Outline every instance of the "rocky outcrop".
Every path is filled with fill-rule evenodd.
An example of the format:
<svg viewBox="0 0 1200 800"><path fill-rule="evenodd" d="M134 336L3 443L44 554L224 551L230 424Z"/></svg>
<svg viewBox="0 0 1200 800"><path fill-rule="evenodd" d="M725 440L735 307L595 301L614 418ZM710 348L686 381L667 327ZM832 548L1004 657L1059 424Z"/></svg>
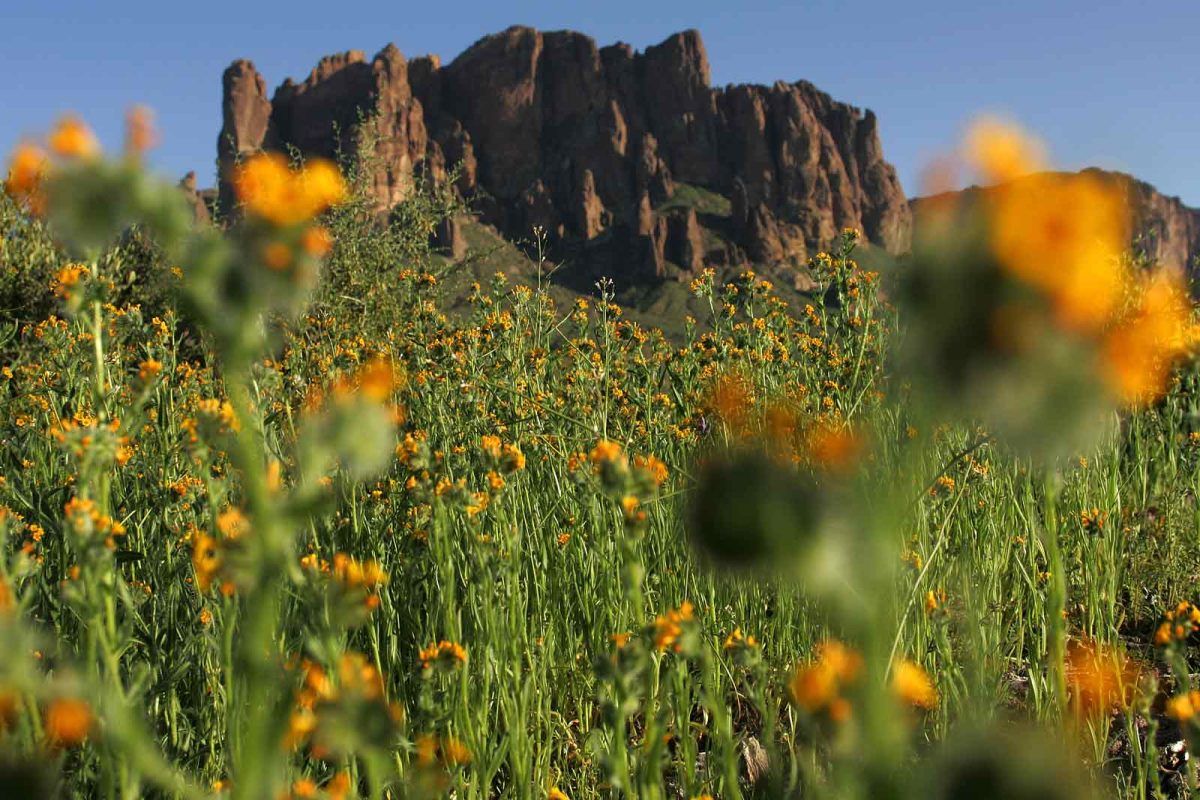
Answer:
<svg viewBox="0 0 1200 800"><path fill-rule="evenodd" d="M205 196L197 189L195 172L188 172L180 181L178 185L186 200L191 208L196 223L211 223L211 216Z"/></svg>
<svg viewBox="0 0 1200 800"><path fill-rule="evenodd" d="M1131 252L1143 255L1162 266L1183 270L1193 275L1200 267L1200 210L1186 206L1179 198L1164 195L1151 185L1126 174L1090 168L1083 171L1114 183L1118 190L1124 195L1131 214L1131 235L1128 247ZM915 198L910 202L919 222L921 207L931 203L944 203L958 196L968 197L990 191L990 187L977 187L973 186L960 192L949 192L923 198Z"/></svg>
<svg viewBox="0 0 1200 800"><path fill-rule="evenodd" d="M861 229L869 241L898 253L908 246L909 210L893 168L883 159L875 115L835 101L806 82L712 88L708 59L698 31L684 31L641 53L624 44L601 47L581 33L514 27L479 41L446 66L433 56L408 60L391 44L369 61L356 50L323 59L302 84L285 81L267 102L264 82L248 61L237 61L225 72L224 124L219 145L223 202L228 200L228 171L236 159L256 149L295 149L310 155L368 154L362 164L381 209L405 199L419 175L441 184L457 169L455 187L486 221L514 240L527 240L537 226L553 243L603 242L603 249L632 261L599 266L610 275L667 276L669 262L689 273L706 264L704 228L714 226L734 236L736 249L759 261L780 261L829 245L846 226ZM686 211L659 212L684 183L732 198L733 214L728 220Z"/></svg>
<svg viewBox="0 0 1200 800"><path fill-rule="evenodd" d="M1162 265L1182 269L1193 275L1200 267L1200 209L1188 207L1177 197L1167 196L1159 192L1151 185L1121 173L1106 173L1121 183L1133 215L1133 238L1130 249L1142 253Z"/></svg>
<svg viewBox="0 0 1200 800"><path fill-rule="evenodd" d="M222 129L217 144L219 179L219 201L221 210L232 209L234 200L228 178L236 161L262 148L270 120L272 105L267 98L265 81L249 60L239 60L228 66L223 75Z"/></svg>

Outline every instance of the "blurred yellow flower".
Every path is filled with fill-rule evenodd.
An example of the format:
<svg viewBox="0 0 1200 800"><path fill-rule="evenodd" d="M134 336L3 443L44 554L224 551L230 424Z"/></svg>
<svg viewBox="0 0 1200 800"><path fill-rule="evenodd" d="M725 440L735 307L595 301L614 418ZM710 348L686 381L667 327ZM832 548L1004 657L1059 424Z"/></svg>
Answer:
<svg viewBox="0 0 1200 800"><path fill-rule="evenodd" d="M590 452L589 457L592 463L597 464L613 462L620 458L622 454L622 448L619 443L607 440L600 440Z"/></svg>
<svg viewBox="0 0 1200 800"><path fill-rule="evenodd" d="M210 588L214 578L221 567L222 561L219 548L219 544L216 539L206 534L198 533L194 537L192 559L197 585L201 593L206 593Z"/></svg>
<svg viewBox="0 0 1200 800"><path fill-rule="evenodd" d="M1189 351L1197 343L1199 332L1193 320L1192 307L1181 275L1161 269L1144 282L1132 313L1107 332L1102 345L1102 374L1112 390L1125 403L1132 404L1152 402L1166 391L1171 368L1174 361Z"/></svg>
<svg viewBox="0 0 1200 800"><path fill-rule="evenodd" d="M661 652L670 649L676 652L681 650L680 638L683 633L683 624L692 621L694 617L694 607L692 603L685 601L676 609L669 610L666 615L661 615L656 618L654 629L655 648Z"/></svg>
<svg viewBox="0 0 1200 800"><path fill-rule="evenodd" d="M1200 692L1194 690L1171 698L1165 704L1165 712L1167 716L1179 722L1185 722L1193 719L1200 708Z"/></svg>
<svg viewBox="0 0 1200 800"><path fill-rule="evenodd" d="M427 647L422 649L418 655L423 669L428 669L438 664L446 665L452 667L467 662L467 653L464 647L457 643L442 639L439 643L432 643Z"/></svg>
<svg viewBox="0 0 1200 800"><path fill-rule="evenodd" d="M22 143L13 152L4 186L6 192L14 198L27 204L34 213L40 213L44 204L40 189L49 165L45 152L34 144Z"/></svg>
<svg viewBox="0 0 1200 800"><path fill-rule="evenodd" d="M1086 715L1110 712L1128 707L1132 701L1141 672L1140 666L1120 652L1096 641L1072 642L1067 652L1065 668L1072 704Z"/></svg>
<svg viewBox="0 0 1200 800"><path fill-rule="evenodd" d="M1009 274L1049 297L1057 323L1067 330L1085 333L1097 332L1108 323L1122 300L1127 277L1119 259L1128 242L1130 223L1126 202L1115 186L1095 176L1084 173L1075 175L1044 174L1023 179L995 188L986 200L991 220L991 243L994 254Z"/></svg>
<svg viewBox="0 0 1200 800"><path fill-rule="evenodd" d="M48 144L51 150L57 155L70 158L90 158L99 154L100 150L99 144L90 128L82 120L72 115L62 117L48 139Z"/></svg>
<svg viewBox="0 0 1200 800"><path fill-rule="evenodd" d="M892 689L897 698L906 704L928 710L936 709L939 701L938 693L926 671L919 665L913 662L905 660L898 663L895 667L892 680Z"/></svg>
<svg viewBox="0 0 1200 800"><path fill-rule="evenodd" d="M983 117L975 122L968 132L965 144L965 154L968 161L978 170L982 177L991 182L1003 182L1045 168L1044 146L1015 125L995 117Z"/></svg>
<svg viewBox="0 0 1200 800"><path fill-rule="evenodd" d="M850 715L850 705L841 695L843 689L857 681L863 665L862 657L858 652L836 640L827 640L818 646L815 659L795 672L789 684L789 690L792 701L798 706L814 714L825 712L835 721L845 721Z"/></svg>
<svg viewBox="0 0 1200 800"><path fill-rule="evenodd" d="M341 174L333 164L322 160L314 160L298 171L291 170L284 156L276 153L262 153L254 156L239 166L234 175L233 182L236 194L248 212L279 226L290 226L306 221L346 198L347 190Z"/></svg>

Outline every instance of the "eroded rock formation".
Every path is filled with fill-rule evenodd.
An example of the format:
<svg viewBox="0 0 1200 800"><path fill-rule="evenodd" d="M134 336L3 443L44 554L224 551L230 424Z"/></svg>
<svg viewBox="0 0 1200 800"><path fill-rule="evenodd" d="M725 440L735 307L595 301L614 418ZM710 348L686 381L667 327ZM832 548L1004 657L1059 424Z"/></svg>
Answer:
<svg viewBox="0 0 1200 800"><path fill-rule="evenodd" d="M527 240L536 225L554 242L577 243L603 238L625 243L606 252L637 255L632 264L609 264L608 273L666 277L668 261L690 273L706 263L704 228L716 226L732 237L739 251L758 261L779 261L829 244L843 227L859 227L870 241L896 253L907 248L911 217L894 169L883 158L874 115L835 101L806 82L712 88L706 53L698 31L685 31L639 53L623 43L602 47L580 33L515 27L480 40L445 67L434 56L408 60L391 44L370 60L356 50L323 59L301 84L287 79L267 101L264 81L249 61L236 61L224 74L223 127L219 143L223 208L231 201L227 178L234 160L254 150L294 148L311 155L355 154L362 142L371 142L370 185L382 208L404 199L418 174L440 182L458 165L457 191L471 200L481 217L513 240ZM658 211L685 183L732 199L731 217L686 210Z"/></svg>

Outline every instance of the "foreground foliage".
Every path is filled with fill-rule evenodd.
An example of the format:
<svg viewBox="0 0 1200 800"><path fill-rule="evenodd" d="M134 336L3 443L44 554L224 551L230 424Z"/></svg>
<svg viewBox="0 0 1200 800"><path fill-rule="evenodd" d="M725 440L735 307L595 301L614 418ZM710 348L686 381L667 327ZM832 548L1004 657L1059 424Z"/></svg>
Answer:
<svg viewBox="0 0 1200 800"><path fill-rule="evenodd" d="M855 265L856 232L810 263L826 290L797 318L756 274L698 276L691 288L711 309L676 342L626 321L607 295L557 309L546 292L499 276L470 292L468 313L452 317L424 236L445 208L418 198L383 224L331 165L255 158L238 175L242 219L227 232L191 228L182 199L141 170L145 121L135 118L126 155L104 161L83 125L69 120L52 136L53 163L30 145L15 155L0 213L5 298L14 319L4 329L0 615L0 738L11 776L37 792L110 797L745 797L1087 796L1090 782L1130 798L1186 791L1195 778L1162 759L1156 728L1191 742L1200 696L1191 692L1188 646L1200 615L1195 608L1200 444L1194 368L1170 373L1194 342L1190 310L1177 279L1112 257L1123 223L1103 187L1069 181L1016 189L978 207L935 208L904 275L880 277ZM973 143L975 162L997 180L1031 168L1018 133L985 126Z"/></svg>

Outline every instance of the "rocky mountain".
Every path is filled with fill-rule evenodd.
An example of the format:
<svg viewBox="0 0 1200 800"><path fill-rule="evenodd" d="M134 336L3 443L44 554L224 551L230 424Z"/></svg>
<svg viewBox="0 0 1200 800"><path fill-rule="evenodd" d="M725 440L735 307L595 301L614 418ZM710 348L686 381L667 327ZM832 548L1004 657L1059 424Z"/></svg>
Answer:
<svg viewBox="0 0 1200 800"><path fill-rule="evenodd" d="M407 59L391 44L370 59L356 50L323 58L302 83L287 79L268 97L266 82L249 61L237 60L223 74L223 125L218 142L220 208L233 208L229 179L235 161L255 151L294 148L311 157L356 152L361 141L374 143L367 165L373 195L383 209L405 199L421 176L443 184L456 168L455 190L468 200L480 219L511 241L528 240L535 227L589 271L639 283L686 277L706 265L795 262L830 243L844 226L859 228L870 242L894 254L908 249L911 213L893 167L884 159L875 115L834 100L807 82L712 87L705 48L698 31L683 31L642 52L620 43L603 47L581 33L515 27L482 39L445 66L434 55ZM442 232L443 245L460 252L462 233L457 224Z"/></svg>
<svg viewBox="0 0 1200 800"><path fill-rule="evenodd" d="M1186 206L1178 197L1164 195L1151 185L1124 173L1088 168L1085 172L1114 183L1119 191L1124 195L1132 215L1130 250L1144 255L1161 265L1194 273L1200 266L1200 210ZM942 200L957 194L973 194L989 191L988 187L971 187L961 192L945 193L925 198L913 198L910 202L915 216L919 221L921 205L931 200Z"/></svg>

